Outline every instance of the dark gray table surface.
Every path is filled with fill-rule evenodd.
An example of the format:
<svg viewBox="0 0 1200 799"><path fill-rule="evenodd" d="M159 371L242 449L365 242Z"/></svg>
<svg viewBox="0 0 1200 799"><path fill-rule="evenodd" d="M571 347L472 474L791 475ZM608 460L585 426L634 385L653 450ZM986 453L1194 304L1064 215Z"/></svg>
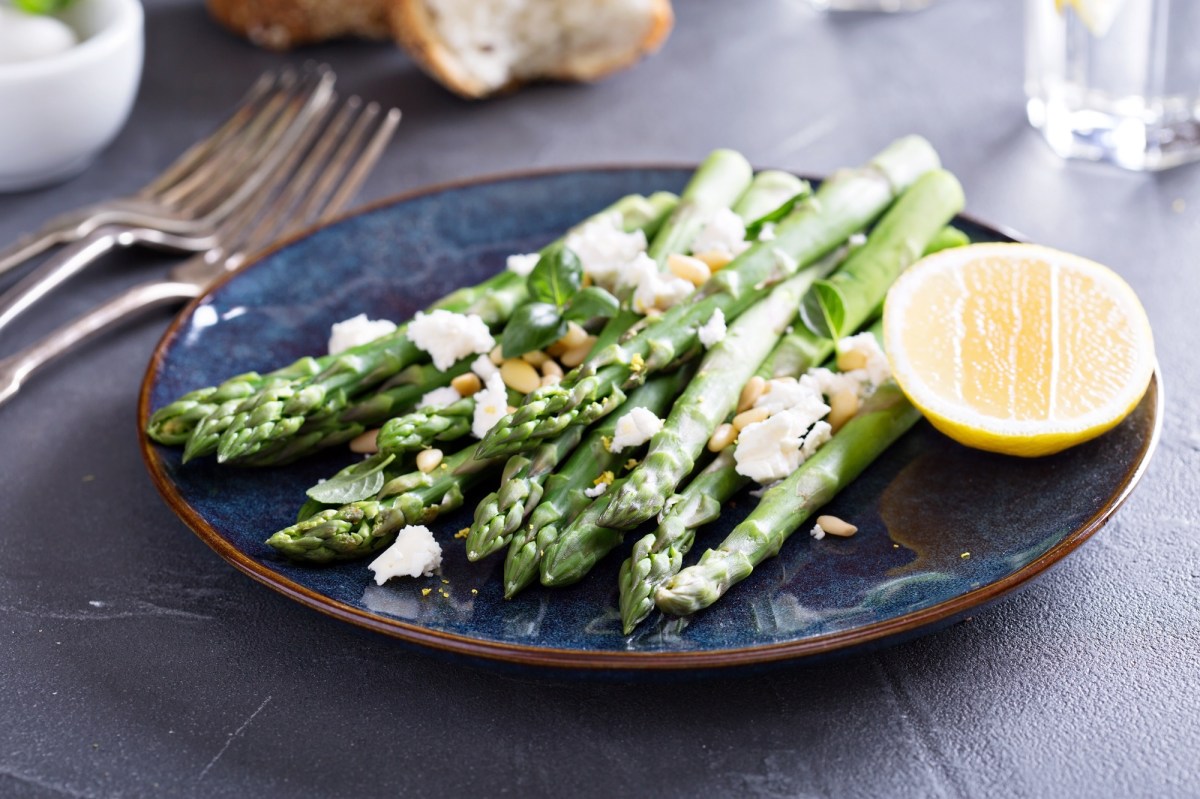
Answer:
<svg viewBox="0 0 1200 799"><path fill-rule="evenodd" d="M1141 486L1105 530L1040 581L958 626L892 649L817 667L781 669L761 676L637 686L518 677L442 662L324 617L251 582L207 549L162 503L144 472L135 441L135 396L150 352L170 317L163 311L129 325L36 378L0 414L0 796L730 796L1200 796L1200 519L1196 504L1200 443L1200 359L1193 322L1200 303L1200 166L1154 176L1059 162L1028 127L1023 114L1021 24L1016 4L999 0L952 0L912 16L819 18L792 1L679 0L677 28L661 55L595 87L546 86L488 103L465 103L428 81L390 45L338 44L283 57L253 49L213 26L195 0L148 2L146 71L136 109L124 132L84 175L56 188L0 198L0 240L9 240L57 211L138 187L210 125L261 69L311 56L333 64L344 88L405 109L402 131L362 193L364 201L433 182L519 168L606 162L695 161L716 145L738 148L756 163L818 174L858 160L897 135L916 131L932 139L967 188L969 211L1044 243L1094 257L1117 268L1135 287L1153 319L1168 403L1163 440ZM2 337L2 354L28 342L124 286L165 269L160 256L131 255L107 260Z"/></svg>

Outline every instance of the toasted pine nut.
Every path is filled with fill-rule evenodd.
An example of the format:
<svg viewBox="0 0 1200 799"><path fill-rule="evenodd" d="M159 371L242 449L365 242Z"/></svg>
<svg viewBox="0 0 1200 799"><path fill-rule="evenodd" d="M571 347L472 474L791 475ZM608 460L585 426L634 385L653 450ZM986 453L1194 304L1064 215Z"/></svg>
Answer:
<svg viewBox="0 0 1200 799"><path fill-rule="evenodd" d="M710 438L707 445L708 450L714 452L719 452L732 443L736 438L737 432L731 424L726 423L718 426Z"/></svg>
<svg viewBox="0 0 1200 799"><path fill-rule="evenodd" d="M553 358L556 358L562 355L568 348L561 339L544 348L547 355Z"/></svg>
<svg viewBox="0 0 1200 799"><path fill-rule="evenodd" d="M840 428L856 414L859 408L859 400L857 394L852 389L841 389L832 395L830 399L830 411L827 418L833 432L837 432Z"/></svg>
<svg viewBox="0 0 1200 799"><path fill-rule="evenodd" d="M463 397L471 396L481 390L482 384L479 376L472 372L468 372L453 378L450 384Z"/></svg>
<svg viewBox="0 0 1200 799"><path fill-rule="evenodd" d="M753 408L736 415L732 421L732 425L735 430L739 431L752 424L764 421L769 417L769 411L765 408Z"/></svg>
<svg viewBox="0 0 1200 799"><path fill-rule="evenodd" d="M570 349L561 356L559 360L564 367L570 368L574 368L578 366L588 357L595 342L595 337L588 336L582 345Z"/></svg>
<svg viewBox="0 0 1200 799"><path fill-rule="evenodd" d="M568 326L567 333L562 337L561 342L568 350L576 348L582 345L589 337L587 331L576 322L568 322Z"/></svg>
<svg viewBox="0 0 1200 799"><path fill-rule="evenodd" d="M555 385L561 382L562 377L559 375L543 375L540 381L540 385L543 386Z"/></svg>
<svg viewBox="0 0 1200 799"><path fill-rule="evenodd" d="M498 366L502 364L504 360L502 352L502 345L497 345L489 352L488 356L492 363Z"/></svg>
<svg viewBox="0 0 1200 799"><path fill-rule="evenodd" d="M741 393L737 407L737 411L740 413L753 408L758 399L764 394L767 387L767 382L760 376L755 375L746 383Z"/></svg>
<svg viewBox="0 0 1200 799"><path fill-rule="evenodd" d="M691 283L696 286L702 285L711 277L712 271L705 262L696 258L672 252L668 257L667 264L668 268L674 275Z"/></svg>
<svg viewBox="0 0 1200 799"><path fill-rule="evenodd" d="M516 413L517 409L516 406L510 405L508 405L506 410L509 415Z"/></svg>
<svg viewBox="0 0 1200 799"><path fill-rule="evenodd" d="M867 363L867 355L860 350L847 350L838 354L836 362L839 370L844 371L849 371L864 368Z"/></svg>
<svg viewBox="0 0 1200 799"><path fill-rule="evenodd" d="M712 272L718 271L726 266L732 261L732 257L728 253L713 250L700 253L694 253L694 257L703 262L709 267Z"/></svg>
<svg viewBox="0 0 1200 799"><path fill-rule="evenodd" d="M541 370L544 376L554 376L561 377L564 373L562 367L554 360L547 359L541 366Z"/></svg>
<svg viewBox="0 0 1200 799"><path fill-rule="evenodd" d="M349 442L349 447L352 452L363 454L372 454L378 452L377 437L380 429L373 429L365 432L356 437Z"/></svg>
<svg viewBox="0 0 1200 799"><path fill-rule="evenodd" d="M424 473L429 473L436 469L443 459L443 452L439 449L432 448L423 450L417 454L415 461L418 469Z"/></svg>
<svg viewBox="0 0 1200 799"><path fill-rule="evenodd" d="M548 357L543 351L537 350L533 350L522 355L521 358L535 367L540 367L547 361Z"/></svg>
<svg viewBox="0 0 1200 799"><path fill-rule="evenodd" d="M824 530L826 534L841 537L849 537L853 535L857 532L857 527L835 516L829 515L822 515L817 518L816 523Z"/></svg>
<svg viewBox="0 0 1200 799"><path fill-rule="evenodd" d="M519 393L526 394L531 392L540 386L540 377L532 364L520 359L510 359L503 362L500 367L500 375L506 386Z"/></svg>

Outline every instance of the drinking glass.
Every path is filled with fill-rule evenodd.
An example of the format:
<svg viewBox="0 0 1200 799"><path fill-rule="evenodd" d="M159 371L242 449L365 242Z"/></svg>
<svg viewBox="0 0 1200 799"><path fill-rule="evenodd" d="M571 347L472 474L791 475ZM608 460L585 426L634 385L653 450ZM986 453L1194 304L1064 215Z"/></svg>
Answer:
<svg viewBox="0 0 1200 799"><path fill-rule="evenodd" d="M1159 170L1200 158L1200 0L1026 0L1026 86L1028 119L1060 156L1110 162L1132 170Z"/></svg>

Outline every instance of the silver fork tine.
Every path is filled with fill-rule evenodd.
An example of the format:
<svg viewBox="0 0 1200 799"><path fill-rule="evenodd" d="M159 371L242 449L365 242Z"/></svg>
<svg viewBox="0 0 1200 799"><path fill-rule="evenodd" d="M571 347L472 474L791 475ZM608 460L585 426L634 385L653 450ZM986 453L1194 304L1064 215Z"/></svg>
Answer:
<svg viewBox="0 0 1200 799"><path fill-rule="evenodd" d="M247 217L258 222L246 222L241 246L221 261L211 262L198 255L172 270L169 280L149 282L129 289L26 349L0 361L0 405L15 396L23 382L38 369L83 341L117 324L135 312L167 303L198 296L222 273L241 264L249 251L245 245L268 236L283 224L290 229L309 220L297 215L283 216L278 209L291 207L295 198L313 182L326 186L325 200L303 205L317 219L339 212L380 156L400 118L395 108L387 113L366 146L356 153L357 145L366 126L360 123L363 118L372 119L379 114L368 106L336 149L334 156L320 166L332 145L345 128L344 124L330 124L296 170L291 170L298 155L280 162L279 169L287 164L287 173L281 176L279 195L264 188L253 195L254 212ZM333 118L335 123L344 115L340 113Z"/></svg>
<svg viewBox="0 0 1200 799"><path fill-rule="evenodd" d="M231 116L211 134L188 148L159 175L137 192L136 196L149 199L163 193L215 153L232 138L240 134L249 121L254 118L260 106L262 98L279 84L280 77L272 70L262 74L247 91Z"/></svg>

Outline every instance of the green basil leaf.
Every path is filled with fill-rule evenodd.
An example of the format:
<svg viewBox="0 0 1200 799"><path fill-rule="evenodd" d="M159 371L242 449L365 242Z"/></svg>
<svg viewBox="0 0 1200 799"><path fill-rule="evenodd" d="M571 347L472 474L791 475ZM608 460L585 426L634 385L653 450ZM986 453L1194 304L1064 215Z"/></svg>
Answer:
<svg viewBox="0 0 1200 799"><path fill-rule="evenodd" d="M800 311L801 319L810 331L824 338L837 339L843 335L842 329L845 319L844 303L839 289L830 281L822 280L814 283L801 302Z"/></svg>
<svg viewBox="0 0 1200 799"><path fill-rule="evenodd" d="M521 306L515 311L505 327L502 339L502 353L505 358L514 358L531 351L541 349L562 337L566 332L566 322L556 306L546 302L531 302Z"/></svg>
<svg viewBox="0 0 1200 799"><path fill-rule="evenodd" d="M551 304L560 310L582 286L583 271L581 261L574 252L562 245L556 245L546 249L527 278L527 284L531 298L536 301Z"/></svg>
<svg viewBox="0 0 1200 799"><path fill-rule="evenodd" d="M343 469L333 477L308 489L306 493L312 499L320 503L341 505L366 499L376 495L386 482L384 468L393 461L396 456L380 453Z"/></svg>
<svg viewBox="0 0 1200 799"><path fill-rule="evenodd" d="M72 0L15 0L14 5L23 11L33 14L52 14L64 9L74 1Z"/></svg>
<svg viewBox="0 0 1200 799"><path fill-rule="evenodd" d="M563 314L564 319L571 321L581 321L599 317L608 318L616 315L620 307L618 299L606 290L595 286L591 286L582 289L570 300Z"/></svg>

